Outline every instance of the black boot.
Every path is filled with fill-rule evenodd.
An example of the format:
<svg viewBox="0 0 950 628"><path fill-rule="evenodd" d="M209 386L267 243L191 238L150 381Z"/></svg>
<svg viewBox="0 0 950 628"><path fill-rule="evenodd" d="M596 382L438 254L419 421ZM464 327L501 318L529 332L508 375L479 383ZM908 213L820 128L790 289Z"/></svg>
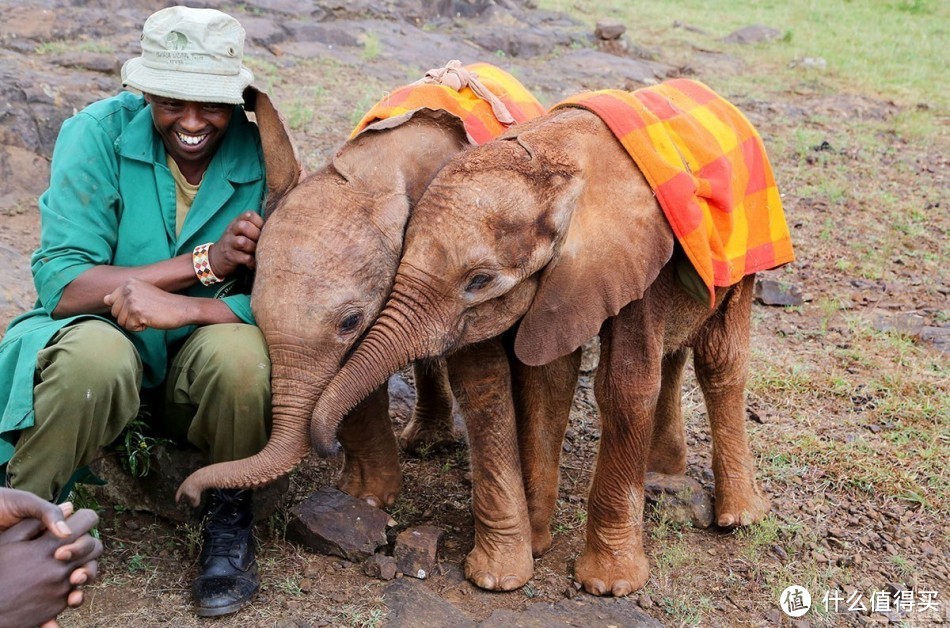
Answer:
<svg viewBox="0 0 950 628"><path fill-rule="evenodd" d="M252 530L253 520L251 490L212 489L209 494L208 507L204 524L203 545L200 557L200 574L193 584L192 590L197 615L207 617L223 615L235 612L253 599L259 588L259 583Z"/></svg>

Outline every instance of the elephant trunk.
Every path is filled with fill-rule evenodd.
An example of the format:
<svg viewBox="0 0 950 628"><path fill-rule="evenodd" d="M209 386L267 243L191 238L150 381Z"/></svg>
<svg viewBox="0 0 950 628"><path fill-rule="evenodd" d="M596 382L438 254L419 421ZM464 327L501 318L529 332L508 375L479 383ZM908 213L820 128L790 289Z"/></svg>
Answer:
<svg viewBox="0 0 950 628"><path fill-rule="evenodd" d="M287 378L275 376L272 382L273 398L272 429L267 445L258 453L245 459L209 465L195 471L182 482L176 494L176 500L181 501L183 497L194 507L200 503L202 491L209 488L252 488L264 485L288 473L309 454L310 446L307 436L307 419L316 400L300 394L301 383Z"/></svg>
<svg viewBox="0 0 950 628"><path fill-rule="evenodd" d="M316 405L311 420L311 443L319 455L328 456L336 453L339 446L336 434L341 422L350 411L373 391L386 382L391 374L415 360L437 355L437 351L427 350L419 340L419 330L432 328L428 324L419 321L417 316L406 316L419 308L399 290L399 280L389 301L357 349L326 387Z"/></svg>

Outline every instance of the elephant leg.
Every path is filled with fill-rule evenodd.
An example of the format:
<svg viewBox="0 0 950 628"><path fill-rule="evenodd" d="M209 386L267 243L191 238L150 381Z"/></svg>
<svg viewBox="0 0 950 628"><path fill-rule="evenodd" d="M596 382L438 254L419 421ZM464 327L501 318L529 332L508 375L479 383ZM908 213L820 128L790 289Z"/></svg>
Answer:
<svg viewBox="0 0 950 628"><path fill-rule="evenodd" d="M698 381L703 392L710 422L715 483L715 506L718 525L725 527L748 525L762 519L768 512L770 505L756 483L754 465L745 428L745 405L744 392L748 369L751 307L754 277L750 276L732 290L722 308L721 315L711 317L701 330L694 344L694 365Z"/></svg>
<svg viewBox="0 0 950 628"><path fill-rule="evenodd" d="M417 454L424 450L435 450L444 449L456 443L458 439L453 432L452 404L453 400L445 360L437 357L437 359L415 361L413 368L416 390L416 402L412 418L403 430L399 438L400 444L404 450L410 453Z"/></svg>
<svg viewBox="0 0 950 628"><path fill-rule="evenodd" d="M648 465L648 471L671 475L683 475L686 471L686 451L685 432L681 404L683 369L690 349L684 347L663 357L660 394L657 404Z"/></svg>
<svg viewBox="0 0 950 628"><path fill-rule="evenodd" d="M624 596L642 587L649 577L649 564L643 549L642 528L644 501L644 481L655 413L661 384L661 362L662 340L650 330L662 330L662 321L652 321L645 299L628 305L615 317L605 322L601 330L601 355L595 382L595 394L601 418L602 430L596 466L588 498L588 515L585 550L575 564L575 576L589 594Z"/></svg>
<svg viewBox="0 0 950 628"><path fill-rule="evenodd" d="M581 349L541 367L531 367L512 359L514 394L517 417L518 441L524 485L532 534L532 553L537 558L550 548L552 541L550 525L556 506L558 494L560 456L581 363Z"/></svg>
<svg viewBox="0 0 950 628"><path fill-rule="evenodd" d="M388 412L388 393L385 385L376 390L348 414L341 424L338 437L344 451L344 465L337 485L339 489L355 497L366 500L369 504L379 507L392 505L401 489L402 477L396 440Z"/></svg>
<svg viewBox="0 0 950 628"><path fill-rule="evenodd" d="M450 380L465 420L469 444L473 487L472 496L476 543L466 559L465 572L467 579L481 588L491 590L514 590L524 585L532 577L531 528L528 516L519 456L514 406L511 391L511 375L506 353L499 338L460 349L448 358Z"/></svg>

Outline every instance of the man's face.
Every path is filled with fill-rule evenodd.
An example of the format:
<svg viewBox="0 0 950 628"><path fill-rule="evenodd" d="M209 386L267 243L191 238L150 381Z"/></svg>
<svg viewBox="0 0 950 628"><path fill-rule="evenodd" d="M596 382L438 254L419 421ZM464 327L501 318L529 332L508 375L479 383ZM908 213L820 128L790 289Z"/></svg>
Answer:
<svg viewBox="0 0 950 628"><path fill-rule="evenodd" d="M146 94L145 99L151 104L153 123L162 138L167 151L183 171L187 169L196 169L202 173L207 166L224 136L233 112L233 105L218 103L207 103L186 101Z"/></svg>

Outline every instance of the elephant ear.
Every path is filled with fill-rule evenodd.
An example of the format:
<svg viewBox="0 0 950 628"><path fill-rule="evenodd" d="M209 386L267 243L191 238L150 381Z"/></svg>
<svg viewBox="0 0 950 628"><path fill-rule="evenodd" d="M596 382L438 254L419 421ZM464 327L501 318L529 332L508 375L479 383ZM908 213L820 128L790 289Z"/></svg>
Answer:
<svg viewBox="0 0 950 628"><path fill-rule="evenodd" d="M590 146L575 184L582 188L568 203L574 205L554 212L562 214L566 230L558 252L542 272L535 297L521 322L515 341L516 356L527 365L542 365L573 351L599 332L602 323L632 301L640 299L673 254L674 236L647 182L612 134L604 127L604 133L585 145Z"/></svg>
<svg viewBox="0 0 950 628"><path fill-rule="evenodd" d="M269 217L280 199L296 185L303 176L303 170L296 147L293 142L286 122L267 94L253 86L249 86L244 93L245 109L254 112L260 134L262 147L264 153L266 177L268 192L265 208L265 218Z"/></svg>

